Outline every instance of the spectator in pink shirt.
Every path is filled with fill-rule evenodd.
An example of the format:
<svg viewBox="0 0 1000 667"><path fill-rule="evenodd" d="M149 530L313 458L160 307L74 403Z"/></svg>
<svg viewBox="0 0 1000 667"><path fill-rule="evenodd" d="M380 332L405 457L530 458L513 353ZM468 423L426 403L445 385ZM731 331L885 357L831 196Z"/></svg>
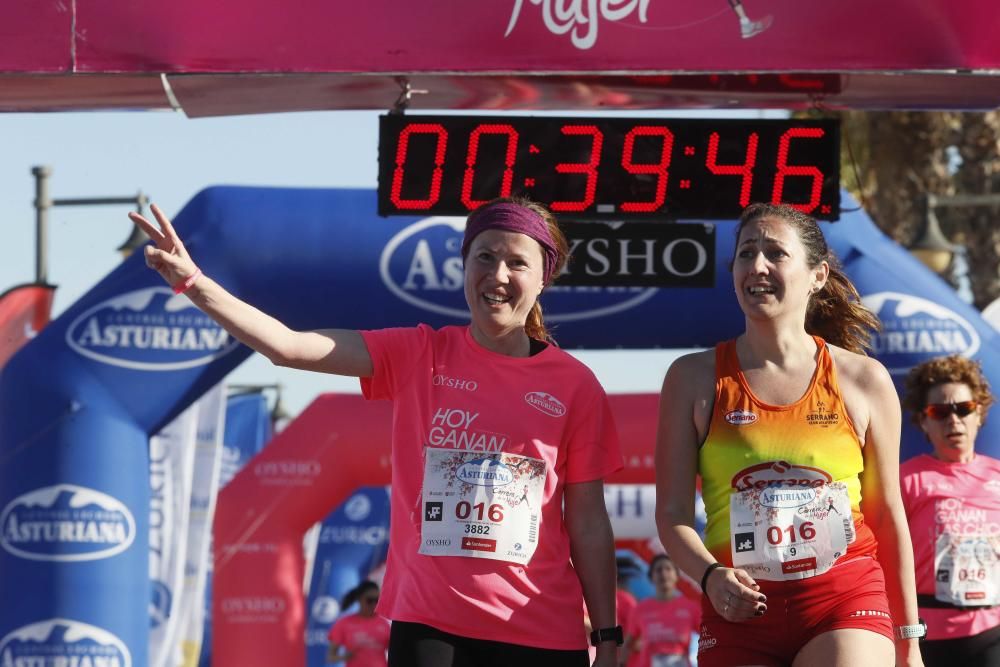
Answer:
<svg viewBox="0 0 1000 667"><path fill-rule="evenodd" d="M965 667L1000 665L1000 464L999 460L975 452L976 437L994 398L977 362L958 355L932 359L913 368L907 378L904 404L929 441L933 451L914 457L900 466L901 486L914 551L920 616L927 623L927 640L920 645L926 667L961 665Z"/></svg>
<svg viewBox="0 0 1000 667"><path fill-rule="evenodd" d="M346 594L341 604L341 609L346 610L358 601L359 610L355 613L345 615L336 620L328 635L329 645L326 663L344 662L345 667L386 667L386 654L388 647L390 628L389 622L376 614L376 606L379 599L379 588L377 584L366 579Z"/></svg>
<svg viewBox="0 0 1000 667"><path fill-rule="evenodd" d="M617 434L607 397L590 369L555 345L543 322L539 297L561 272L568 254L568 243L548 209L527 200L501 198L480 206L468 218L460 248L470 323L433 329L426 325L370 331L338 329L298 332L233 296L198 268L164 214L152 206L158 226L135 213L130 216L155 242L144 250L147 265L237 339L281 366L359 377L366 398L393 400L391 525L388 558L378 612L392 621L388 663L393 667L471 667L509 665L586 666L588 660L583 618L584 598L594 627L589 641L597 646L595 666L614 667L623 633L615 621L615 547L603 495L603 479L623 466Z"/></svg>

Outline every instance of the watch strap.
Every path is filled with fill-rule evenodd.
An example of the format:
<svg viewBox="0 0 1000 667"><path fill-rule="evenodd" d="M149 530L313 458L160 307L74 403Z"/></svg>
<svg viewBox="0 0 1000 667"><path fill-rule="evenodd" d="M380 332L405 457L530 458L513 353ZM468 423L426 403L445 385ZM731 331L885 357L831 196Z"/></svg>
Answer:
<svg viewBox="0 0 1000 667"><path fill-rule="evenodd" d="M590 636L591 644L595 647L604 642L614 640L617 646L623 645L624 641L623 629L621 625L612 627L599 629L592 631Z"/></svg>
<svg viewBox="0 0 1000 667"><path fill-rule="evenodd" d="M927 627L925 622L921 618L917 624L897 626L895 630L896 637L901 640L916 639L923 639L927 633Z"/></svg>

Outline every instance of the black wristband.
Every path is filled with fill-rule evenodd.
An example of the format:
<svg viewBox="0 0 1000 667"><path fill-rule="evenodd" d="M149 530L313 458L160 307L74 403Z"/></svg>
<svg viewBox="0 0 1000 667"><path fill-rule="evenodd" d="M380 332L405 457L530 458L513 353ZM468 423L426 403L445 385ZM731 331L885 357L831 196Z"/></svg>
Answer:
<svg viewBox="0 0 1000 667"><path fill-rule="evenodd" d="M724 566L718 562L714 562L707 567L701 579L701 589L704 594L707 595L706 585L709 575L716 569Z"/></svg>
<svg viewBox="0 0 1000 667"><path fill-rule="evenodd" d="M590 636L592 646L596 647L605 641L615 641L617 646L622 646L624 642L624 638L622 625L609 628L603 628L593 631Z"/></svg>

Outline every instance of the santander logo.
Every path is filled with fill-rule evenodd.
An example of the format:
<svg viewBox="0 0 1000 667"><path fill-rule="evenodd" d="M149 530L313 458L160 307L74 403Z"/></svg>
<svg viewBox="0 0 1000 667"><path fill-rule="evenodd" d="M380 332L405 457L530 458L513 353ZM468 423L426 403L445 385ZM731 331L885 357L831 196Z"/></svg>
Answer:
<svg viewBox="0 0 1000 667"><path fill-rule="evenodd" d="M734 410L727 413L724 418L729 423L736 426L749 425L755 423L758 419L758 415L750 411Z"/></svg>

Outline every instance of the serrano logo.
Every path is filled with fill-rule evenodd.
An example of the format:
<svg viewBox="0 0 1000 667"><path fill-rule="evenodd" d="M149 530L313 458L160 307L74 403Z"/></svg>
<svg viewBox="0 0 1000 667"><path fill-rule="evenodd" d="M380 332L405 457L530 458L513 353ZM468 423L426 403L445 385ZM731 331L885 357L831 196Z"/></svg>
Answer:
<svg viewBox="0 0 1000 667"><path fill-rule="evenodd" d="M469 315L463 289L464 281L463 264L460 252L465 219L453 217L431 217L419 220L400 231L387 242L380 256L379 269L382 282L391 293L406 303L426 311L467 321ZM554 323L590 319L629 310L654 297L659 288L586 287L567 287L553 286L547 289L543 298L546 322Z"/></svg>
<svg viewBox="0 0 1000 667"><path fill-rule="evenodd" d="M174 295L169 288L155 287L129 292L107 300L83 312L67 327L66 340L69 347L81 355L100 362L125 368L155 371L169 371L205 365L235 349L239 342L229 337L228 333L203 314L185 297Z"/></svg>
<svg viewBox="0 0 1000 667"><path fill-rule="evenodd" d="M133 515L125 505L113 497L89 488L67 484L60 484L34 490L10 501L0 514L0 545L13 555L32 560L72 562L107 558L123 552L131 545L135 537L136 527Z"/></svg>
<svg viewBox="0 0 1000 667"><path fill-rule="evenodd" d="M773 461L749 467L737 473L732 479L732 487L738 491L773 489L787 490L792 489L814 489L833 481L832 476L826 472L818 468L794 465L784 461Z"/></svg>
<svg viewBox="0 0 1000 667"><path fill-rule="evenodd" d="M758 415L750 411L736 410L728 412L725 416L725 420L730 424L739 426L753 424L758 420Z"/></svg>
<svg viewBox="0 0 1000 667"><path fill-rule="evenodd" d="M0 665L11 667L53 665L64 665L68 667L132 667L131 656L125 644L120 638L104 629L77 621L61 618L55 618L20 627L0 639Z"/></svg>
<svg viewBox="0 0 1000 667"><path fill-rule="evenodd" d="M456 475L457 479L468 484L489 487L504 486L513 482L513 474L509 467L500 461L492 458L482 458L467 462L459 467Z"/></svg>
<svg viewBox="0 0 1000 667"><path fill-rule="evenodd" d="M565 405L555 397L545 392L536 391L527 393L523 398L527 403L541 412L553 417L561 417L565 415L566 411Z"/></svg>
<svg viewBox="0 0 1000 667"><path fill-rule="evenodd" d="M893 373L905 372L914 365L935 356L958 354L971 358L981 346L980 336L970 322L955 312L939 304L916 296L894 292L880 292L863 297L863 304L877 314L882 323L882 331L874 337L874 349L879 358Z"/></svg>

